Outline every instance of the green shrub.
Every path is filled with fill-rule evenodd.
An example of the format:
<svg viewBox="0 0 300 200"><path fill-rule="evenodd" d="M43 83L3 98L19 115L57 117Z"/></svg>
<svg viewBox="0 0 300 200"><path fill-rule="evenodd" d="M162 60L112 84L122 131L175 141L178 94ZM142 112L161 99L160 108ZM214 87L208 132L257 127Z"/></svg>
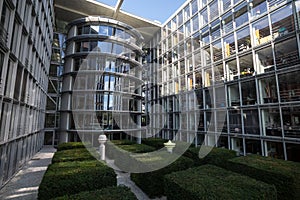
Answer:
<svg viewBox="0 0 300 200"><path fill-rule="evenodd" d="M164 147L164 144L162 143L165 143L169 140L158 138L144 138L146 139L142 139L142 144L146 144L146 145L154 147L155 149L159 149Z"/></svg>
<svg viewBox="0 0 300 200"><path fill-rule="evenodd" d="M85 161L79 162L76 161L72 162L61 162L55 163L49 166L43 178L39 188L38 199L44 200L65 195L69 195L84 191L100 189L109 186L115 186L117 182L116 175L113 170L107 166L103 163L98 161Z"/></svg>
<svg viewBox="0 0 300 200"><path fill-rule="evenodd" d="M193 160L194 160L196 166L198 166L206 164L212 164L218 166L227 168L226 167L227 163L228 160L236 157L236 153L235 151L223 148L217 148L213 147L211 150L211 147L203 146L202 147L204 152L209 152L207 155L200 159L199 157L199 153L200 147L190 147L183 155L192 159Z"/></svg>
<svg viewBox="0 0 300 200"><path fill-rule="evenodd" d="M116 146L126 151L133 153L145 153L155 151L155 148L144 144L134 144L130 145L120 145Z"/></svg>
<svg viewBox="0 0 300 200"><path fill-rule="evenodd" d="M106 145L106 156L111 159L114 159L119 160L119 158L122 158L121 162L125 162L126 157L131 156L128 154L133 153L145 153L153 151L155 151L155 148L144 144L137 144L135 143L130 145L126 145L118 143L120 145L115 145L115 144L109 141ZM130 159L132 158L127 158Z"/></svg>
<svg viewBox="0 0 300 200"><path fill-rule="evenodd" d="M250 155L248 156L240 157L229 160L229 164L228 169L248 176L265 182L270 184L274 184L276 186L278 199L298 199L300 196L300 164L298 163L276 159L270 157L266 157L255 155Z"/></svg>
<svg viewBox="0 0 300 200"><path fill-rule="evenodd" d="M87 149L83 148L78 148L80 149L73 149L63 150L57 151L54 155L53 160L52 158L52 163L60 162L77 161L91 160L95 160L96 159Z"/></svg>
<svg viewBox="0 0 300 200"><path fill-rule="evenodd" d="M249 177L238 174L213 165L204 165L199 167L188 169L184 171L175 172L167 175L164 177L164 181L165 193L168 200L174 200L191 199L196 200L205 199L222 199L226 200L237 199L241 199L245 200L250 199L261 199L265 200L269 199L271 200L276 199L276 190L273 185L269 185L263 182L258 181Z"/></svg>
<svg viewBox="0 0 300 200"><path fill-rule="evenodd" d="M158 197L164 195L163 178L164 175L169 173L186 169L192 167L194 163L191 159L184 157L180 157L180 158L168 166L159 170L145 173L133 173L131 174L131 178L136 184L138 186L150 197Z"/></svg>
<svg viewBox="0 0 300 200"><path fill-rule="evenodd" d="M136 142L135 141L125 140L110 140L110 142L116 145L129 145L136 144Z"/></svg>
<svg viewBox="0 0 300 200"><path fill-rule="evenodd" d="M84 144L81 142L69 142L65 143L62 143L58 145L57 149L58 151L70 149L85 148L86 148Z"/></svg>
<svg viewBox="0 0 300 200"><path fill-rule="evenodd" d="M109 187L98 190L89 191L81 192L77 194L73 195L67 195L53 199L54 200L135 200L137 199L133 193L131 192L129 188L121 186L117 187L115 186L113 187Z"/></svg>
<svg viewBox="0 0 300 200"><path fill-rule="evenodd" d="M106 155L109 159L113 159L116 166L120 168L121 170L126 171L134 171L134 167L139 165L142 163L137 162L137 160L130 154L136 154L140 155L140 154L154 151L155 149L154 147L148 146L144 144L121 145L115 145L110 142L108 142L106 146Z"/></svg>

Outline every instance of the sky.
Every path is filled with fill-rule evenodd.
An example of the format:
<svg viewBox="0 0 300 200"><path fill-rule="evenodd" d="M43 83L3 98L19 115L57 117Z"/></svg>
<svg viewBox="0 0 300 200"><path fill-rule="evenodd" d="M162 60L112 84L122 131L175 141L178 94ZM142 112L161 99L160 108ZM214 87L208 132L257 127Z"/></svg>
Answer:
<svg viewBox="0 0 300 200"><path fill-rule="evenodd" d="M153 21L156 20L162 23L164 23L181 5L187 0L124 0L121 10L125 11L138 16L148 19ZM116 4L118 0L96 0L100 2L114 7Z"/></svg>

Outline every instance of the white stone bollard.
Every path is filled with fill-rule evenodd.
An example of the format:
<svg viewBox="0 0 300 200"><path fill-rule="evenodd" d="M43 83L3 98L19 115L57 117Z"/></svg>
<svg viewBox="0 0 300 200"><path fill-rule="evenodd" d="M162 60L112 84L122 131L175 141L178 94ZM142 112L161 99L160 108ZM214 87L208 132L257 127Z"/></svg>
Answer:
<svg viewBox="0 0 300 200"><path fill-rule="evenodd" d="M99 135L98 140L98 141L100 145L99 150L100 154L100 158L101 160L105 160L105 145L104 145L107 140L107 139L106 135L103 134Z"/></svg>

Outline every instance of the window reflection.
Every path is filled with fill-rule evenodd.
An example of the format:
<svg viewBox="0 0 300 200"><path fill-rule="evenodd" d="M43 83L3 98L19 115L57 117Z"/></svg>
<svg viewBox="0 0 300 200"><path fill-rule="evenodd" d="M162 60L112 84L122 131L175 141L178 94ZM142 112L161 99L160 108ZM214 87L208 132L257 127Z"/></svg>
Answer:
<svg viewBox="0 0 300 200"><path fill-rule="evenodd" d="M213 79L212 74L212 69L210 68L206 68L208 69L204 69L204 77L205 75L204 80L204 86L207 87L211 86L212 84L212 77Z"/></svg>
<svg viewBox="0 0 300 200"><path fill-rule="evenodd" d="M201 88L202 88L202 75L201 71L196 71L195 74L195 87L196 89Z"/></svg>
<svg viewBox="0 0 300 200"><path fill-rule="evenodd" d="M203 56L203 66L205 66L211 63L211 53L210 46L206 46L208 47L204 48L203 52L202 50Z"/></svg>
<svg viewBox="0 0 300 200"><path fill-rule="evenodd" d="M247 134L254 134L258 135L260 134L259 127L259 123L258 110L254 109L256 110L244 110L243 114L244 128L244 133Z"/></svg>
<svg viewBox="0 0 300 200"><path fill-rule="evenodd" d="M234 15L235 19L236 27L237 28L246 23L247 21L248 23L248 16L247 7L246 3L243 3L239 6L238 6L237 10Z"/></svg>
<svg viewBox="0 0 300 200"><path fill-rule="evenodd" d="M289 33L294 31L294 21L292 11L292 6L291 4L288 6L286 6L278 11L277 11L271 15L272 27L273 33L273 37L276 38L281 37Z"/></svg>
<svg viewBox="0 0 300 200"><path fill-rule="evenodd" d="M220 39L219 41L217 41L212 44L213 50L213 60L216 61L221 60L222 58L222 47Z"/></svg>
<svg viewBox="0 0 300 200"><path fill-rule="evenodd" d="M201 25L204 26L208 23L208 15L206 7L201 13L200 16L202 16L202 20L201 23L202 21Z"/></svg>
<svg viewBox="0 0 300 200"><path fill-rule="evenodd" d="M192 15L194 15L198 10L198 1L197 0L193 0L191 4L192 8Z"/></svg>
<svg viewBox="0 0 300 200"><path fill-rule="evenodd" d="M280 69L286 67L292 66L300 63L299 58L298 47L296 38L293 38L282 42L276 43L275 44L275 53L276 65L277 69Z"/></svg>
<svg viewBox="0 0 300 200"><path fill-rule="evenodd" d="M251 80L253 81L249 81L241 83L242 100L242 104L245 105L252 105L256 104L256 98L257 100L256 91L255 80Z"/></svg>
<svg viewBox="0 0 300 200"><path fill-rule="evenodd" d="M219 1L215 0L209 5L210 9L210 21L214 20L215 18L219 16L219 13L218 2Z"/></svg>
<svg viewBox="0 0 300 200"><path fill-rule="evenodd" d="M248 77L253 75L254 73L253 61L252 54L246 54L248 55L244 55L240 57L239 58L240 74L240 78Z"/></svg>
<svg viewBox="0 0 300 200"><path fill-rule="evenodd" d="M255 45L258 45L266 43L271 41L272 39L272 37L270 33L269 22L268 18L266 17L264 17L264 18L253 24L254 29Z"/></svg>
<svg viewBox="0 0 300 200"><path fill-rule="evenodd" d="M228 92L229 106L240 106L240 102L239 89L239 85L237 84L232 84L234 85L229 85L228 88Z"/></svg>
<svg viewBox="0 0 300 200"><path fill-rule="evenodd" d="M300 133L300 108L299 106L295 107L292 106L288 107L282 108L283 121L284 127L284 133L285 137L289 137L298 138L300 137L299 131Z"/></svg>
<svg viewBox="0 0 300 200"><path fill-rule="evenodd" d="M282 129L280 121L280 116L279 109L276 107L270 107L272 108L267 108L262 110L262 113L263 135L272 136L276 136L281 137L282 135Z"/></svg>
<svg viewBox="0 0 300 200"><path fill-rule="evenodd" d="M257 68L256 66L256 71L258 74L267 72L275 70L274 69L274 62L272 48L271 46L268 46L256 52L256 62Z"/></svg>
<svg viewBox="0 0 300 200"><path fill-rule="evenodd" d="M231 0L223 0L223 11L225 11L230 8L231 8Z"/></svg>
<svg viewBox="0 0 300 200"><path fill-rule="evenodd" d="M226 102L225 95L225 87L218 87L216 88L215 89L215 93L216 107L218 108L225 107L226 103L224 102ZM216 116L219 117L221 116Z"/></svg>
<svg viewBox="0 0 300 200"><path fill-rule="evenodd" d="M251 42L249 28L246 28L242 30L237 32L237 38L238 50L239 52L247 50L250 48L251 48Z"/></svg>
<svg viewBox="0 0 300 200"><path fill-rule="evenodd" d="M183 15L181 11L178 15L178 26L180 26L183 22Z"/></svg>
<svg viewBox="0 0 300 200"><path fill-rule="evenodd" d="M231 35L225 38L224 40L225 56L228 57L236 53L235 46L234 36L232 33Z"/></svg>
<svg viewBox="0 0 300 200"><path fill-rule="evenodd" d="M267 4L265 0L255 0L257 1L252 1L250 4L250 8L253 7L251 10L251 16L253 17L257 17L265 13L266 11L267 13Z"/></svg>
<svg viewBox="0 0 300 200"><path fill-rule="evenodd" d="M225 14L222 20L223 30L224 34L226 34L232 31L233 30L233 26L232 13L230 12L227 14Z"/></svg>
<svg viewBox="0 0 300 200"><path fill-rule="evenodd" d="M224 73L223 66L224 65L220 64L214 67L214 80L215 84L222 83L223 83L224 79Z"/></svg>
<svg viewBox="0 0 300 200"><path fill-rule="evenodd" d="M242 134L242 128L241 119L241 115L240 110L229 110L229 125L230 133L233 133Z"/></svg>
<svg viewBox="0 0 300 200"><path fill-rule="evenodd" d="M226 62L227 80L229 81L233 80L238 79L238 74L237 63L236 59L232 60Z"/></svg>
<svg viewBox="0 0 300 200"><path fill-rule="evenodd" d="M283 144L280 142L267 142L267 156L274 157L272 158L284 159L284 157Z"/></svg>
<svg viewBox="0 0 300 200"><path fill-rule="evenodd" d="M281 102L299 101L300 99L300 78L299 71L297 72L295 74L295 72L284 74L279 75L278 77L279 81L279 85Z"/></svg>
<svg viewBox="0 0 300 200"><path fill-rule="evenodd" d="M197 15L193 17L192 20L192 28L193 26L192 32L196 32L195 31L199 30L199 22L198 15Z"/></svg>
<svg viewBox="0 0 300 200"><path fill-rule="evenodd" d="M136 41L135 37L131 35L128 31L125 31L119 28L117 28L107 25L85 25L83 26L78 26L78 35L87 34L96 34L106 36L113 36L126 40L128 40L133 43L136 43Z"/></svg>
<svg viewBox="0 0 300 200"><path fill-rule="evenodd" d="M183 11L184 15L184 19L185 21L189 19L190 17L190 9L189 5L185 7Z"/></svg>
<svg viewBox="0 0 300 200"><path fill-rule="evenodd" d="M259 85L261 93L260 99L261 103L274 103L278 102L277 92L276 85L276 81L275 77L267 77L259 81Z"/></svg>

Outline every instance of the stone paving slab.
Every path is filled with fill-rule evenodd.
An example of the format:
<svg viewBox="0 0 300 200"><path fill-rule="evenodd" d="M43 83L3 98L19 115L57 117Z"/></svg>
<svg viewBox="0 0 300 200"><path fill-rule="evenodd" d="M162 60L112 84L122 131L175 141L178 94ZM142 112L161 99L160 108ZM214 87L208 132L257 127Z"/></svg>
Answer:
<svg viewBox="0 0 300 200"><path fill-rule="evenodd" d="M31 160L27 162L19 172L0 190L0 200L37 200L38 188L42 180L44 174L48 166L51 162L53 156L56 149L52 147L43 147Z"/></svg>

